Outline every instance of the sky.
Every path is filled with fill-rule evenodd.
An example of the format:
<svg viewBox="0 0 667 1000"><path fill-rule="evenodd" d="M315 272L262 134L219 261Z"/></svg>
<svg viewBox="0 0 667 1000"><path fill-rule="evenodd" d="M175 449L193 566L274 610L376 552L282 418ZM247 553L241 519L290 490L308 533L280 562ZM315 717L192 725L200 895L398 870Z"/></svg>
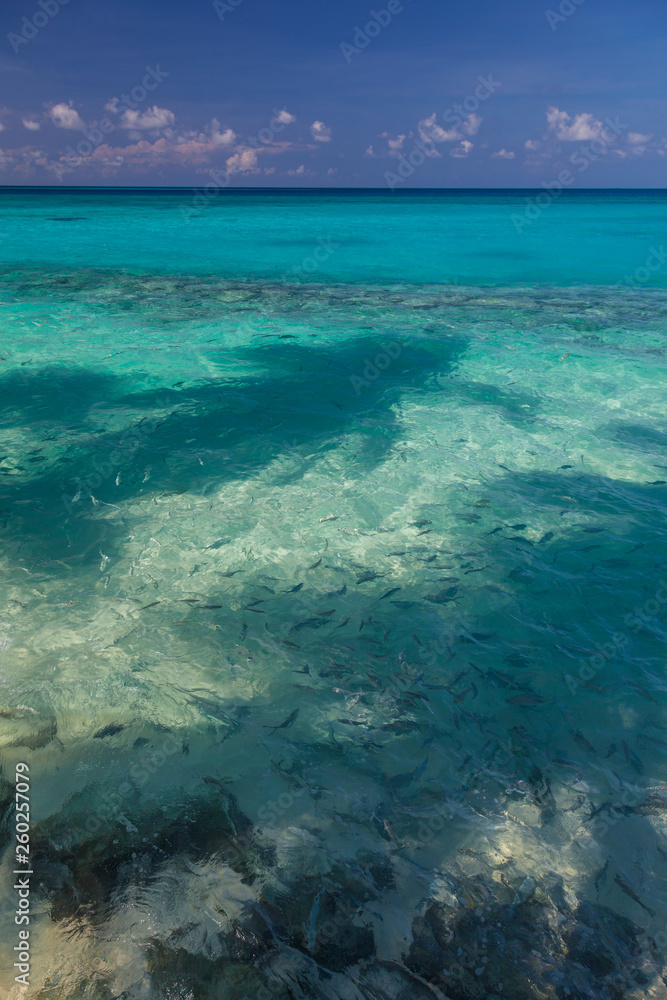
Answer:
<svg viewBox="0 0 667 1000"><path fill-rule="evenodd" d="M542 0L453 2L425 0L211 0L4 0L0 17L0 185L218 186L222 187L533 188L561 183L573 187L663 188L667 157L667 78L663 54L667 11L663 0Z"/></svg>

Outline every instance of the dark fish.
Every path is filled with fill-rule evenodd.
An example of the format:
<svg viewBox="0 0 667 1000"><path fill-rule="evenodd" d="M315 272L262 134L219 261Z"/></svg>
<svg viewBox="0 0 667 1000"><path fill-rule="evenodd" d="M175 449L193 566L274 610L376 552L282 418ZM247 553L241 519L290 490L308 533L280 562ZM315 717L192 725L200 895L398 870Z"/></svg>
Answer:
<svg viewBox="0 0 667 1000"><path fill-rule="evenodd" d="M622 891L634 901L652 917L655 917L655 911L650 908L645 904L642 901L632 888L620 875L616 874L614 877L614 881L618 884Z"/></svg>
<svg viewBox="0 0 667 1000"><path fill-rule="evenodd" d="M522 523L510 526L512 531L513 530L523 530L528 526L525 524Z"/></svg>
<svg viewBox="0 0 667 1000"><path fill-rule="evenodd" d="M318 559L315 563L308 567L309 570L317 569L322 562L322 558Z"/></svg>
<svg viewBox="0 0 667 1000"><path fill-rule="evenodd" d="M207 606L201 606L199 607L203 610L216 610L221 608L223 606L215 605L209 605Z"/></svg>
<svg viewBox="0 0 667 1000"><path fill-rule="evenodd" d="M377 600L381 601L391 596L401 590L401 587L397 587L388 591L384 594Z"/></svg>
<svg viewBox="0 0 667 1000"><path fill-rule="evenodd" d="M112 723L99 730L95 733L93 738L101 739L110 736L112 736L124 730L126 724L114 724Z"/></svg>
<svg viewBox="0 0 667 1000"><path fill-rule="evenodd" d="M312 618L294 625L290 630L290 634L294 633L306 628L312 628L317 629L328 623L326 618Z"/></svg>
<svg viewBox="0 0 667 1000"><path fill-rule="evenodd" d="M139 610L139 611L147 609L158 605L162 603L161 601L155 601L137 610Z"/></svg>
<svg viewBox="0 0 667 1000"><path fill-rule="evenodd" d="M293 724L299 713L299 709L295 708L290 714L282 723L276 726L264 726L263 728L274 730L290 728Z"/></svg>
<svg viewBox="0 0 667 1000"><path fill-rule="evenodd" d="M423 519L411 523L411 526L416 526L414 527L422 528L428 525L432 524L432 521L427 519Z"/></svg>
<svg viewBox="0 0 667 1000"><path fill-rule="evenodd" d="M605 760L608 759L614 755L617 751L617 747L615 743L612 743L609 748L607 754L601 759Z"/></svg>
<svg viewBox="0 0 667 1000"><path fill-rule="evenodd" d="M554 536L553 532L550 531L545 533L539 541L538 545L539 544L550 541Z"/></svg>
<svg viewBox="0 0 667 1000"><path fill-rule="evenodd" d="M546 699L538 695L531 692L527 692L513 697L508 700L508 704L511 704L526 707L532 707L544 703Z"/></svg>
<svg viewBox="0 0 667 1000"><path fill-rule="evenodd" d="M223 782L218 779L211 776L205 776L203 780L206 783L215 785L221 789L226 792L227 791L226 787Z"/></svg>
<svg viewBox="0 0 667 1000"><path fill-rule="evenodd" d="M359 584L373 580L380 577L385 574L380 574L373 572L366 572L355 581Z"/></svg>
<svg viewBox="0 0 667 1000"><path fill-rule="evenodd" d="M433 603L446 603L453 600L459 589L457 586L453 586L453 587L443 590L434 595L427 595L425 599Z"/></svg>
<svg viewBox="0 0 667 1000"><path fill-rule="evenodd" d="M570 734L574 741L592 753L597 753L594 747L586 738L580 731L574 729L570 729Z"/></svg>
<svg viewBox="0 0 667 1000"><path fill-rule="evenodd" d="M207 546L204 550L205 551L213 549L213 550L218 549L225 545L230 543L231 539L229 538L223 538L214 542Z"/></svg>
<svg viewBox="0 0 667 1000"><path fill-rule="evenodd" d="M503 526L500 526L487 533L488 536L494 535L494 534L503 530Z"/></svg>
<svg viewBox="0 0 667 1000"><path fill-rule="evenodd" d="M289 590L282 593L288 594L295 593L299 592L302 588L304 584L300 583Z"/></svg>

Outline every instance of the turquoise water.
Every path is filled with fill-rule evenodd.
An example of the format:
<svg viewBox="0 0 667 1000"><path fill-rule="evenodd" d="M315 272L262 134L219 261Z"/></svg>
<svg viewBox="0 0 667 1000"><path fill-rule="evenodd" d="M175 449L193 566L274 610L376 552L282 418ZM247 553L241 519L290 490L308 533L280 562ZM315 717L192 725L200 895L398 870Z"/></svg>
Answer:
<svg viewBox="0 0 667 1000"><path fill-rule="evenodd" d="M665 356L667 261L662 265L667 196L653 192L566 193L521 227L530 192L226 192L194 204L192 191L0 191L0 399L1 446L0 758L5 816L0 901L3 922L0 980L11 999L27 994L12 980L15 763L30 766L32 843L31 994L43 1000L244 1000L383 1000L661 997L667 909L665 655L667 442Z"/></svg>

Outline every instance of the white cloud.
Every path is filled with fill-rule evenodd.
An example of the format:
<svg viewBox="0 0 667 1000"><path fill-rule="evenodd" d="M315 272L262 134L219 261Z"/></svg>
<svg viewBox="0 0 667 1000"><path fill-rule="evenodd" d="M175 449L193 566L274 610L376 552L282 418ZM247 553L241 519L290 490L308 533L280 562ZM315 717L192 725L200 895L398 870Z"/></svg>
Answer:
<svg viewBox="0 0 667 1000"><path fill-rule="evenodd" d="M329 168L327 172L327 176L333 176L338 172L336 168Z"/></svg>
<svg viewBox="0 0 667 1000"><path fill-rule="evenodd" d="M55 126L59 128L75 130L81 130L85 128L85 123L73 107L71 102L68 104L62 102L51 107L48 114Z"/></svg>
<svg viewBox="0 0 667 1000"><path fill-rule="evenodd" d="M403 146L406 136L405 134L400 134L394 139L388 139L388 146L390 150L394 151L401 150Z"/></svg>
<svg viewBox="0 0 667 1000"><path fill-rule="evenodd" d="M3 131L5 128L4 124L1 121L0 123L0 131Z"/></svg>
<svg viewBox="0 0 667 1000"><path fill-rule="evenodd" d="M222 133L220 130L220 125L217 119L214 118L211 123L211 140L215 146L228 146L233 144L236 139L236 135L231 128L226 128Z"/></svg>
<svg viewBox="0 0 667 1000"><path fill-rule="evenodd" d="M168 109L159 107L155 105L143 112L136 110L128 109L123 112L120 121L120 127L125 129L144 130L153 130L165 128L174 124L175 120L175 116L173 112Z"/></svg>
<svg viewBox="0 0 667 1000"><path fill-rule="evenodd" d="M635 132L628 132L628 140L630 144L634 145L638 145L647 143L652 137L653 139L653 134L643 134Z"/></svg>
<svg viewBox="0 0 667 1000"><path fill-rule="evenodd" d="M450 154L452 157L459 158L463 158L467 157L470 151L473 147L473 143L472 143L467 140L462 140L459 146L453 149Z"/></svg>
<svg viewBox="0 0 667 1000"><path fill-rule="evenodd" d="M277 121L283 124L291 124L297 121L296 117L283 108L275 117Z"/></svg>
<svg viewBox="0 0 667 1000"><path fill-rule="evenodd" d="M585 141L597 139L605 139L603 122L595 119L591 113L584 113L577 115L573 119L568 113L552 106L548 110L546 115L550 133L555 134L556 138L562 141Z"/></svg>
<svg viewBox="0 0 667 1000"><path fill-rule="evenodd" d="M273 166L268 168L264 168L264 173L267 177L268 176L272 175L276 170L275 166Z"/></svg>
<svg viewBox="0 0 667 1000"><path fill-rule="evenodd" d="M368 157L374 157L376 156L373 145L371 144L366 150L364 155Z"/></svg>
<svg viewBox="0 0 667 1000"><path fill-rule="evenodd" d="M316 120L311 126L310 130L313 137L316 141L325 142L331 141L332 130L323 123L322 121Z"/></svg>
<svg viewBox="0 0 667 1000"><path fill-rule="evenodd" d="M505 159L510 160L515 158L515 153L507 150L504 148L492 154L492 158Z"/></svg>
<svg viewBox="0 0 667 1000"><path fill-rule="evenodd" d="M39 130L41 126L40 122L33 119L23 118L22 123L26 129L33 131Z"/></svg>
<svg viewBox="0 0 667 1000"><path fill-rule="evenodd" d="M461 129L467 136L476 136L483 118L472 112L468 117L466 121L462 124Z"/></svg>
<svg viewBox="0 0 667 1000"><path fill-rule="evenodd" d="M301 164L296 170L288 170L288 175L295 176L302 176L306 173L305 165Z"/></svg>
<svg viewBox="0 0 667 1000"><path fill-rule="evenodd" d="M424 142L438 143L456 141L462 137L456 128L446 130L436 123L436 113L433 114L427 118L420 120L418 127L420 139Z"/></svg>
<svg viewBox="0 0 667 1000"><path fill-rule="evenodd" d="M527 140L524 144L524 148L530 151L537 151L540 147L540 143L535 140Z"/></svg>
<svg viewBox="0 0 667 1000"><path fill-rule="evenodd" d="M255 151L250 149L246 149L235 154L226 160L226 165L229 173L246 172L252 172L256 168L257 162L257 155Z"/></svg>

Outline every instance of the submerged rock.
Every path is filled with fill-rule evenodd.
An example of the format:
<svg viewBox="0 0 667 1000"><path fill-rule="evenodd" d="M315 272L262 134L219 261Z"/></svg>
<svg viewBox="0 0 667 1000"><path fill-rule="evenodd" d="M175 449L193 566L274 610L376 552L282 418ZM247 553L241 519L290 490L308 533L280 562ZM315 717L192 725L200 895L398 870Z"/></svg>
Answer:
<svg viewBox="0 0 667 1000"><path fill-rule="evenodd" d="M601 906L582 902L574 912L565 914L545 903L530 900L512 904L493 903L487 906L460 910L436 902L429 904L424 914L416 919L413 926L413 942L406 959L406 966L443 991L452 1000L489 1000L502 997L520 1000L620 1000L629 990L650 981L640 968L641 953L638 941L638 929L630 921Z"/></svg>

